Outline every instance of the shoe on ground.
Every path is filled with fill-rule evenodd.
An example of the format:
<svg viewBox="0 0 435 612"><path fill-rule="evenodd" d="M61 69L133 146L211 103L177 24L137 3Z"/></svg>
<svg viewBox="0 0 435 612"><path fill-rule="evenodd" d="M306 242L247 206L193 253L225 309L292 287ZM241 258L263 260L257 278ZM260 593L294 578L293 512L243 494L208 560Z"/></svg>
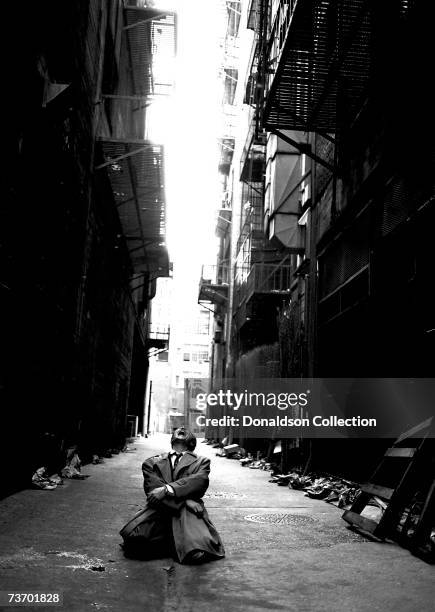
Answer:
<svg viewBox="0 0 435 612"><path fill-rule="evenodd" d="M197 550L190 553L189 553L187 557L184 561L184 563L191 564L198 564L203 563L207 558L207 554L203 551Z"/></svg>

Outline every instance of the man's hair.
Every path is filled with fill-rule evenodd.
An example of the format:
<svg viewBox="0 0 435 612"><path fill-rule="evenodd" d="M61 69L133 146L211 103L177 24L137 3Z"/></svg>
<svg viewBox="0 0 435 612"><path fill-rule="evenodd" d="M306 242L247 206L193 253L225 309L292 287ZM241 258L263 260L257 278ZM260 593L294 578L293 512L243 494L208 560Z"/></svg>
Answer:
<svg viewBox="0 0 435 612"><path fill-rule="evenodd" d="M174 430L174 431L171 437L171 447L176 442L185 442L186 446L189 451L193 451L196 447L196 437L192 432L188 431L183 428L178 428ZM180 435L182 431L184 435Z"/></svg>

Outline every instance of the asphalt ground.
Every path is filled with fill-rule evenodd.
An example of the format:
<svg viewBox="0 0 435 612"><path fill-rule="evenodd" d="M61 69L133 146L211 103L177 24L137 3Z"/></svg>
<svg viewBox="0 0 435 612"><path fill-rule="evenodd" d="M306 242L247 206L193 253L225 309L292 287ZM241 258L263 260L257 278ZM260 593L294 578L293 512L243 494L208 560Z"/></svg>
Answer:
<svg viewBox="0 0 435 612"><path fill-rule="evenodd" d="M210 516L222 536L227 558L198 566L184 566L169 558L141 561L124 558L119 530L143 505L141 463L146 457L168 449L169 436L157 435L150 438L136 440L126 452L105 460L103 464L85 466L82 472L90 477L84 480L69 480L53 491L26 489L0 501L0 589L9 593L62 593L64 603L56 609L74 612L98 610L117 611L186 612L335 611L435 611L435 569L393 543L374 543L347 529L339 509L324 502L305 497L304 493L269 483L268 472L241 467L239 462L215 456L216 451L206 444L198 443L197 452L212 458L211 485L204 499ZM26 610L53 610L52 605L27 605Z"/></svg>

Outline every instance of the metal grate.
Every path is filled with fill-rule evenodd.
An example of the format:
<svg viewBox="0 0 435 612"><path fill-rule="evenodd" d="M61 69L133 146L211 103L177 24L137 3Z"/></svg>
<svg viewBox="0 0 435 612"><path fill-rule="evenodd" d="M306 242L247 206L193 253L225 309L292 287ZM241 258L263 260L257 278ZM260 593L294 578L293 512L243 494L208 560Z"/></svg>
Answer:
<svg viewBox="0 0 435 612"><path fill-rule="evenodd" d="M125 16L127 39L127 51L129 55L135 94L143 96L154 94L167 94L172 89L174 76L171 67L171 59L175 56L176 48L176 19L174 14L155 9L135 7L126 7Z"/></svg>
<svg viewBox="0 0 435 612"><path fill-rule="evenodd" d="M402 178L397 178L391 182L387 189L384 199L381 227L381 235L384 236L391 232L416 211L417 207L430 198L434 192L434 184L433 177L423 177L420 182L408 182Z"/></svg>
<svg viewBox="0 0 435 612"><path fill-rule="evenodd" d="M100 139L105 162L97 168L106 168L117 208L124 235L126 239L135 272L145 271L154 272L161 276L168 275L169 263L165 242L166 228L163 165L163 147L142 141Z"/></svg>
<svg viewBox="0 0 435 612"><path fill-rule="evenodd" d="M324 298L367 265L369 261L369 215L367 210L357 220L341 237L334 242L324 255L319 258L319 289L320 298Z"/></svg>
<svg viewBox="0 0 435 612"><path fill-rule="evenodd" d="M373 55L380 38L390 30L406 21L410 7L408 1L402 0L386 3L374 3L367 0L294 0L290 2L280 3L268 27L268 54L264 79L266 88L266 105L264 115L264 125L268 128L335 131L338 126L337 113L341 112L349 117L353 116L369 83L370 78L377 68L373 61Z"/></svg>
<svg viewBox="0 0 435 612"><path fill-rule="evenodd" d="M270 513L266 514L256 514L245 516L244 519L251 522L263 524L293 525L300 524L310 524L315 522L315 519L313 517L300 514L280 513Z"/></svg>

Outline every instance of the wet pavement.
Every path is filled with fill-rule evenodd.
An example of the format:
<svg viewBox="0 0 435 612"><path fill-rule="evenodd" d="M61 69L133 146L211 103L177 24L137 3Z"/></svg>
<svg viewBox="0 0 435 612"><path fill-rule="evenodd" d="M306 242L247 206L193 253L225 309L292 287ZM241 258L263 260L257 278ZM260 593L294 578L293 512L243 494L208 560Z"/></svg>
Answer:
<svg viewBox="0 0 435 612"><path fill-rule="evenodd" d="M341 518L342 511L324 502L307 498L304 493L268 483L269 473L240 467L239 462L215 456L215 449L200 442L196 451L212 459L211 485L205 497L209 514L221 535L226 549L227 558L199 566L183 566L168 558L149 561L137 561L124 558L120 545L119 528L144 505L141 464L144 458L168 448L169 436L158 435L146 440L139 439L129 446L129 451L105 460L104 464L85 466L82 471L90 477L82 481L71 480L52 491L25 490L0 501L0 590L11 592L63 592L63 610L80 612L88 610L166 612L263 611L362 611L377 610L401 612L435 610L435 569L394 544L371 542L347 529ZM39 605L25 608L29 610L53 610L48 606Z"/></svg>

